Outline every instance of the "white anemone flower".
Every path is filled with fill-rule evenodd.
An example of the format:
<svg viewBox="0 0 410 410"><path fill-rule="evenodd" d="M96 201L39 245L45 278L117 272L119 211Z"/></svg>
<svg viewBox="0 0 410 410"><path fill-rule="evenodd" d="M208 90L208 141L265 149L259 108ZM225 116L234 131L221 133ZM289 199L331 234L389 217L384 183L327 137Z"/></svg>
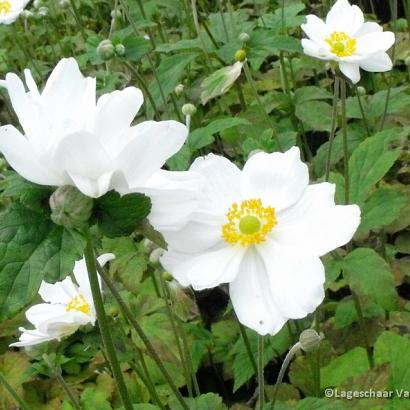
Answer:
<svg viewBox="0 0 410 410"><path fill-rule="evenodd" d="M28 321L34 325L34 329L18 328L22 332L18 342L13 343L9 346L22 347L36 345L47 341L56 340L60 341L63 337L67 337L77 331L79 327L89 324L94 325L96 320L96 315L86 266L85 259L81 259L75 263L73 271L76 283L68 276L62 281L51 284L43 281L38 292L45 303L38 304L31 307L26 311L26 317ZM109 261L116 257L112 254L107 253L100 256L97 259L102 267Z"/></svg>
<svg viewBox="0 0 410 410"><path fill-rule="evenodd" d="M190 170L202 176L205 181L201 205L188 218L188 222L178 230L162 232L168 244L168 250L161 259L162 265L184 286L191 286L197 290L211 288L223 283L229 283L229 290L232 303L240 322L261 334L276 334L288 319L302 318L314 311L324 298L324 267L319 257L348 242L352 237L360 223L360 208L356 205L334 205L335 185L328 183L309 184L308 168L300 159L299 149L295 147L284 153L256 153L246 163L242 171L228 159L211 154L195 160Z"/></svg>
<svg viewBox="0 0 410 410"><path fill-rule="evenodd" d="M364 15L358 6L352 5L346 0L337 0L327 15L325 22L314 15L307 15L307 22L301 26L309 39L302 39L302 45L305 54L324 60L332 60L337 62L342 73L354 83L360 81L360 69L371 72L385 72L391 70L393 65L389 55L385 52L394 44L395 38L394 33L388 31L384 33L382 27L374 22L364 22Z"/></svg>
<svg viewBox="0 0 410 410"><path fill-rule="evenodd" d="M0 24L4 24L8 25L14 23L17 19L27 4L29 0L0 0Z"/></svg>
<svg viewBox="0 0 410 410"><path fill-rule="evenodd" d="M0 149L11 166L23 177L37 184L54 186L73 185L89 197L98 197L113 189L121 193L137 192L155 172L159 170L167 160L181 148L188 134L186 126L176 121L145 121L133 126L130 125L143 103L143 96L141 91L133 86L103 95L96 101L96 79L82 76L75 58L68 58L60 61L51 74L42 92L40 93L30 71L25 69L25 80L28 90L16 74L9 73L1 84L7 88L14 109L19 119L24 135L12 125L6 125L0 128Z"/></svg>

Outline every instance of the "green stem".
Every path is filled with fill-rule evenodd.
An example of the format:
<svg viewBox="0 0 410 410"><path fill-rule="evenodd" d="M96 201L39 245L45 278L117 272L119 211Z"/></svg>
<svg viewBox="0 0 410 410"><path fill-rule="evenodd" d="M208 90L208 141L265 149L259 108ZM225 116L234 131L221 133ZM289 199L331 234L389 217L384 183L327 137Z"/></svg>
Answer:
<svg viewBox="0 0 410 410"><path fill-rule="evenodd" d="M355 89L362 117L363 122L365 126L366 132L368 137L371 135L367 120L362 102L361 97L358 92L357 89L359 87L355 86Z"/></svg>
<svg viewBox="0 0 410 410"><path fill-rule="evenodd" d="M104 269L98 266L99 273L119 305L121 310L142 341L146 347L148 352L156 364L184 410L190 410L183 397L175 385L172 379L150 341L126 304L117 290L115 286L109 278Z"/></svg>
<svg viewBox="0 0 410 410"><path fill-rule="evenodd" d="M251 346L247 335L245 327L238 321L238 323L241 335L243 339L248 356L255 374L259 373L258 372L258 366L256 361L252 352Z"/></svg>
<svg viewBox="0 0 410 410"><path fill-rule="evenodd" d="M226 24L224 16L223 8L222 4L222 0L217 0L218 5L219 9L219 14L220 14L223 27L226 38L226 41L229 42L229 35Z"/></svg>
<svg viewBox="0 0 410 410"><path fill-rule="evenodd" d="M133 406L128 394L118 359L115 350L105 311L99 284L94 251L92 245L92 241L89 229L85 230L86 246L84 253L89 279L93 299L98 321L98 324L105 349L109 360L112 372L117 385L120 397L124 406L125 410L132 410Z"/></svg>
<svg viewBox="0 0 410 410"><path fill-rule="evenodd" d="M344 168L345 190L345 204L349 204L349 188L350 184L349 177L349 155L347 133L347 129L346 106L346 81L342 78L340 87L341 93L341 101L342 131L343 142L344 162Z"/></svg>
<svg viewBox="0 0 410 410"><path fill-rule="evenodd" d="M266 111L259 96L254 82L247 62L246 59L243 63L243 67L245 74L247 80L249 84L254 95L256 101L259 107L261 112L265 117L268 123L272 129L275 138L279 149L280 151L284 151L283 150L278 137L275 130L273 122Z"/></svg>
<svg viewBox="0 0 410 410"><path fill-rule="evenodd" d="M259 410L263 410L264 406L264 341L263 336L259 335L258 336L258 388L259 406Z"/></svg>
<svg viewBox="0 0 410 410"><path fill-rule="evenodd" d="M271 402L271 409L273 410L275 405L276 400L278 391L281 383L282 383L285 373L291 361L294 356L301 348L301 346L299 342L297 342L289 351L285 357L278 375L273 394Z"/></svg>
<svg viewBox="0 0 410 410"><path fill-rule="evenodd" d="M67 383L65 381L60 372L56 371L55 376L57 380L62 387L69 398L70 401L73 407L77 410L81 410L81 408L76 399L71 389Z"/></svg>
<svg viewBox="0 0 410 410"><path fill-rule="evenodd" d="M338 76L336 76L334 82L334 94L333 99L332 118L331 127L330 131L328 147L326 163L325 174L325 180L328 181L330 172L331 162L331 155L335 132L337 121L337 108L339 96L340 81Z"/></svg>
<svg viewBox="0 0 410 410"><path fill-rule="evenodd" d="M70 0L70 2L72 9L74 17L84 42L86 42L86 34L84 30L84 26L81 20L80 14L75 3L75 0Z"/></svg>
<svg viewBox="0 0 410 410"><path fill-rule="evenodd" d="M29 408L27 404L21 399L17 393L13 388L7 381L6 379L0 371L0 384L2 384L7 391L14 400L21 410L29 410Z"/></svg>

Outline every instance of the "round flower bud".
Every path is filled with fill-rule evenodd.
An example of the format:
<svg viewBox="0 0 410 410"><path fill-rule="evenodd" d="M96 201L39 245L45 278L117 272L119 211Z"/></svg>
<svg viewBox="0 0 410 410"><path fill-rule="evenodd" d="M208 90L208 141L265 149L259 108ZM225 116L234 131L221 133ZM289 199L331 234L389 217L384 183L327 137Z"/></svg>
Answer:
<svg viewBox="0 0 410 410"><path fill-rule="evenodd" d="M43 6L38 9L38 15L42 17L44 17L48 15L49 11L48 7Z"/></svg>
<svg viewBox="0 0 410 410"><path fill-rule="evenodd" d="M182 105L182 113L186 116L191 116L195 114L197 110L195 106L193 104L189 103Z"/></svg>
<svg viewBox="0 0 410 410"><path fill-rule="evenodd" d="M143 242L144 249L149 253L153 251L153 250L157 248L157 247L154 242L153 242L149 239L145 238Z"/></svg>
<svg viewBox="0 0 410 410"><path fill-rule="evenodd" d="M43 1L41 0L34 0L33 4L34 8L38 8L37 9L43 5Z"/></svg>
<svg viewBox="0 0 410 410"><path fill-rule="evenodd" d="M149 257L150 262L154 264L155 264L159 263L160 257L163 255L164 251L163 249L159 248L157 248L152 251Z"/></svg>
<svg viewBox="0 0 410 410"><path fill-rule="evenodd" d="M27 11L26 9L21 12L21 16L26 19L28 19L32 17L33 17L34 13L32 11L28 10Z"/></svg>
<svg viewBox="0 0 410 410"><path fill-rule="evenodd" d="M410 67L410 56L406 58L405 61L405 65L408 67Z"/></svg>
<svg viewBox="0 0 410 410"><path fill-rule="evenodd" d="M166 272L162 272L164 273L162 274L165 281L169 282L173 281L173 277L169 272L165 271Z"/></svg>
<svg viewBox="0 0 410 410"><path fill-rule="evenodd" d="M301 347L305 352L309 352L313 351L319 347L322 337L313 329L306 329L300 334L299 341Z"/></svg>
<svg viewBox="0 0 410 410"><path fill-rule="evenodd" d="M107 60L111 59L115 54L115 48L111 41L112 40L106 39L102 41L101 41L97 48L97 53L100 58L106 61Z"/></svg>
<svg viewBox="0 0 410 410"><path fill-rule="evenodd" d="M80 192L76 187L67 185L58 188L51 196L49 200L51 211L51 218L54 223L69 228L78 228L83 226L88 220L92 214L93 200Z"/></svg>
<svg viewBox="0 0 410 410"><path fill-rule="evenodd" d="M359 96L365 96L366 94L366 89L362 86L358 86L357 88L357 92Z"/></svg>
<svg viewBox="0 0 410 410"><path fill-rule="evenodd" d="M124 56L125 54L125 46L122 44L117 44L115 47L115 53L119 56Z"/></svg>
<svg viewBox="0 0 410 410"><path fill-rule="evenodd" d="M242 62L246 60L246 55L247 57L246 51L244 49L240 49L235 52L235 60L239 62Z"/></svg>
<svg viewBox="0 0 410 410"><path fill-rule="evenodd" d="M177 97L178 95L178 97L183 93L184 89L184 85L183 84L179 84L175 87L174 91Z"/></svg>
<svg viewBox="0 0 410 410"><path fill-rule="evenodd" d="M121 18L122 14L120 10L116 9L115 9L111 11L110 15L112 19L117 19Z"/></svg>
<svg viewBox="0 0 410 410"><path fill-rule="evenodd" d="M240 33L238 37L239 41L242 41L240 42L245 43L249 41L250 37L248 33L244 32L243 32L241 33Z"/></svg>

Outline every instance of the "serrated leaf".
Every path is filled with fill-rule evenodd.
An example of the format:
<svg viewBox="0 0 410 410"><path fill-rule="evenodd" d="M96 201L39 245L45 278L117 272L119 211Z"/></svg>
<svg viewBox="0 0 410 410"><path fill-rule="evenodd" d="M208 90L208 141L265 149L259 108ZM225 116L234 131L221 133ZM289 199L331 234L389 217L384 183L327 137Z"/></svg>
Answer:
<svg viewBox="0 0 410 410"><path fill-rule="evenodd" d="M350 185L350 203L355 203L361 206L364 202L373 186L383 178L398 158L400 154L402 144L409 133L410 129L402 129L394 128L379 133L372 137L368 138L359 145L354 151L349 161Z"/></svg>
<svg viewBox="0 0 410 410"><path fill-rule="evenodd" d="M186 398L187 405L188 405L190 410L223 410L227 408L222 402L222 398L214 393L206 393L208 394L203 394L195 398ZM169 403L171 410L183 410L183 408L179 402L174 398L172 398Z"/></svg>
<svg viewBox="0 0 410 410"><path fill-rule="evenodd" d="M138 193L127 194L121 197L117 192L111 191L96 200L94 213L97 218L99 226L104 234L109 237L128 235L135 231L139 225L149 214L151 207L151 202L148 196Z"/></svg>
<svg viewBox="0 0 410 410"><path fill-rule="evenodd" d="M367 296L386 310L393 310L397 307L398 297L395 287L393 275L386 261L372 249L368 248L358 248L348 254L344 259L344 272L348 282L352 289L360 295Z"/></svg>
<svg viewBox="0 0 410 410"><path fill-rule="evenodd" d="M63 227L55 225L43 215L19 205L14 205L0 215L0 320L8 319L15 314L33 299L39 288L40 284L43 279L50 282L54 282L62 279L71 272L75 261L81 258L84 247L84 241L82 237L77 231L64 229Z"/></svg>
<svg viewBox="0 0 410 410"><path fill-rule="evenodd" d="M197 150L202 148L214 142L213 134L214 135L224 130L232 128L241 125L250 125L249 121L243 118L235 117L230 117L228 118L222 118L214 120L210 123L204 127L199 128L190 133L188 140L188 143L192 151L193 150Z"/></svg>
<svg viewBox="0 0 410 410"><path fill-rule="evenodd" d="M314 130L321 131L330 131L331 125L332 110L330 105L322 101L309 101L296 106L295 115L302 121L310 128Z"/></svg>
<svg viewBox="0 0 410 410"><path fill-rule="evenodd" d="M301 104L307 101L317 100L324 99L332 99L332 94L325 89L317 86L305 86L296 89L293 97L295 105Z"/></svg>

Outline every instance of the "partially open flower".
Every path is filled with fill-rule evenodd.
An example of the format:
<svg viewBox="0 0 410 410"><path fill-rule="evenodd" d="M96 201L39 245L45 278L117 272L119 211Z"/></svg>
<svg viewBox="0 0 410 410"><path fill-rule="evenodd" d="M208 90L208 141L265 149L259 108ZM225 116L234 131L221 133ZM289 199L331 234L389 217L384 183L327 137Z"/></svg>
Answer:
<svg viewBox="0 0 410 410"><path fill-rule="evenodd" d="M94 325L96 320L96 316L85 260L83 259L76 262L73 272L76 283L68 276L62 281L51 284L43 281L39 290L39 294L45 303L38 304L31 307L26 311L27 320L34 325L34 329L20 328L21 334L18 342L13 343L9 346L19 347L30 346L52 340L59 340L72 334L77 331L80 326L89 324ZM97 258L99 262L102 266L115 257L113 254L104 254Z"/></svg>
<svg viewBox="0 0 410 410"><path fill-rule="evenodd" d="M162 167L166 160L178 151L184 143L188 133L186 126L176 121L147 121L131 126L132 122L143 102L142 92L134 87L128 87L122 90L104 94L96 101L96 79L82 76L75 58L68 58L60 61L51 74L41 94L30 71L25 69L25 85L16 74L8 73L0 85L6 87L14 109L19 119L24 135L12 125L0 126L0 149L11 166L23 177L37 184L57 186L74 185L84 194L90 197L98 197L113 189L121 193L137 192L156 171Z"/></svg>
<svg viewBox="0 0 410 410"><path fill-rule="evenodd" d="M327 183L309 185L308 167L301 162L299 149L295 147L284 153L256 153L246 163L242 171L228 159L211 154L203 158L198 158L191 167L190 172L201 175L204 181L201 191L202 198L187 218L187 223L180 229L162 231L169 249L160 260L163 265L183 286L192 285L193 289L200 290L228 283L233 306L240 321L260 334L277 333L287 320L301 318L314 311L324 298L324 267L319 257L350 241L360 222L360 208L355 205L339 206L334 203L335 185ZM174 191L174 201L178 199L179 193Z"/></svg>
<svg viewBox="0 0 410 410"><path fill-rule="evenodd" d="M300 26L309 38L301 40L305 54L324 60L336 61L341 72L355 84L360 80L360 68L370 72L385 72L391 70L393 65L391 60L386 52L394 43L395 37L393 32L383 32L383 28L375 22L364 22L364 15L358 6L352 5L346 0L338 0L327 15L325 22L314 15L308 15L306 23Z"/></svg>
<svg viewBox="0 0 410 410"><path fill-rule="evenodd" d="M27 4L29 0L0 0L0 24L7 24L5 25L11 24L16 21L16 20L23 10Z"/></svg>

